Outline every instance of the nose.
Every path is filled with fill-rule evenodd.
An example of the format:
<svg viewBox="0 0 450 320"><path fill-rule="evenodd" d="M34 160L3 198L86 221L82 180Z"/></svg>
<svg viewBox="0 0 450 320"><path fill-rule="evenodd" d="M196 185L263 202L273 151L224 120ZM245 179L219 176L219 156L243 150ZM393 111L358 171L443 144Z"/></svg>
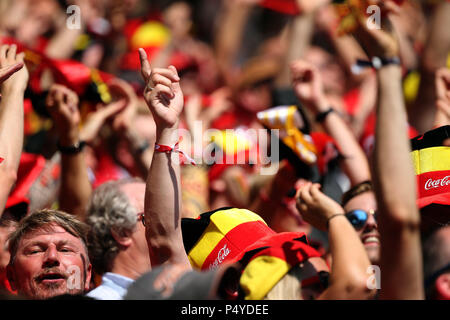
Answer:
<svg viewBox="0 0 450 320"><path fill-rule="evenodd" d="M373 214L370 213L368 216L368 218L365 227L365 232L369 232L373 230L377 230L378 228L377 222Z"/></svg>
<svg viewBox="0 0 450 320"><path fill-rule="evenodd" d="M47 249L44 256L43 267L45 267L49 268L50 267L59 266L60 263L59 260L58 252L55 246L54 245L50 245Z"/></svg>

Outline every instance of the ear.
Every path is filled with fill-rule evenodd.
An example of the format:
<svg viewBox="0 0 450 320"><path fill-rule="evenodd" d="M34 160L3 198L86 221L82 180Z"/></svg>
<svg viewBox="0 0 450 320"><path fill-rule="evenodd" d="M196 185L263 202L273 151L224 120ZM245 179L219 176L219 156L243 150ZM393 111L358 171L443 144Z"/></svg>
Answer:
<svg viewBox="0 0 450 320"><path fill-rule="evenodd" d="M90 288L90 284L92 275L92 264L89 264L88 268L87 266L85 281L85 292L88 292Z"/></svg>
<svg viewBox="0 0 450 320"><path fill-rule="evenodd" d="M114 229L110 229L112 237L116 240L117 243L123 247L127 248L132 244L132 240L131 237L127 236L121 235L116 231Z"/></svg>
<svg viewBox="0 0 450 320"><path fill-rule="evenodd" d="M446 273L441 275L436 279L436 280L435 284L437 293L437 296L439 300L450 300L450 273Z"/></svg>
<svg viewBox="0 0 450 320"><path fill-rule="evenodd" d="M13 267L10 265L12 264L8 264L6 268L6 272L7 278L10 284L12 290L16 291L17 289L15 278L15 273Z"/></svg>

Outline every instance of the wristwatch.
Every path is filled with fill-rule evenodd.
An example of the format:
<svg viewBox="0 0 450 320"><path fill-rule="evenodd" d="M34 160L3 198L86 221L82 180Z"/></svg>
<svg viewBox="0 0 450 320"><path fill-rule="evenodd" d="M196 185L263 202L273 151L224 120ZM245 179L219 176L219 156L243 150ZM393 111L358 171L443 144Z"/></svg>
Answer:
<svg viewBox="0 0 450 320"><path fill-rule="evenodd" d="M315 119L317 123L322 123L330 113L335 111L331 106L329 109L323 112L317 114Z"/></svg>
<svg viewBox="0 0 450 320"><path fill-rule="evenodd" d="M86 142L84 141L80 141L70 146L64 146L60 145L59 140L57 144L57 149L63 154L71 155L80 153L83 149L86 144Z"/></svg>

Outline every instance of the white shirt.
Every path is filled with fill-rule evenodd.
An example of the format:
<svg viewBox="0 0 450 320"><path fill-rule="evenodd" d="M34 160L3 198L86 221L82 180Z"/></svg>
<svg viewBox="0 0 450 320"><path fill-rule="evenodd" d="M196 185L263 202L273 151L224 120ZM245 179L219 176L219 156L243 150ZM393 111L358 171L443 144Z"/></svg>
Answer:
<svg viewBox="0 0 450 320"><path fill-rule="evenodd" d="M100 300L123 300L123 299L127 292L128 287L135 281L130 278L114 273L106 272L102 277L102 283L97 287L86 294L86 296Z"/></svg>

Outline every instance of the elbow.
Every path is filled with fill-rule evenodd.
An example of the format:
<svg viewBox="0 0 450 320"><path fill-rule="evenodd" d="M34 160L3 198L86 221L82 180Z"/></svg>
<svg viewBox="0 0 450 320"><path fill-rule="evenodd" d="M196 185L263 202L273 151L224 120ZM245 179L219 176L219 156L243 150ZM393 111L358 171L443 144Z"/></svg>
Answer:
<svg viewBox="0 0 450 320"><path fill-rule="evenodd" d="M376 289L369 285L369 281L368 275L360 272L354 273L348 275L345 279L340 279L341 283L338 285L340 288L339 292L342 292L342 299L348 299L355 300L357 299L362 300L373 299L376 294Z"/></svg>
<svg viewBox="0 0 450 320"><path fill-rule="evenodd" d="M10 168L12 167L5 166L0 172L0 174L2 178L3 183L7 186L9 190L14 186L17 181L18 176L17 174L17 170L14 168Z"/></svg>

